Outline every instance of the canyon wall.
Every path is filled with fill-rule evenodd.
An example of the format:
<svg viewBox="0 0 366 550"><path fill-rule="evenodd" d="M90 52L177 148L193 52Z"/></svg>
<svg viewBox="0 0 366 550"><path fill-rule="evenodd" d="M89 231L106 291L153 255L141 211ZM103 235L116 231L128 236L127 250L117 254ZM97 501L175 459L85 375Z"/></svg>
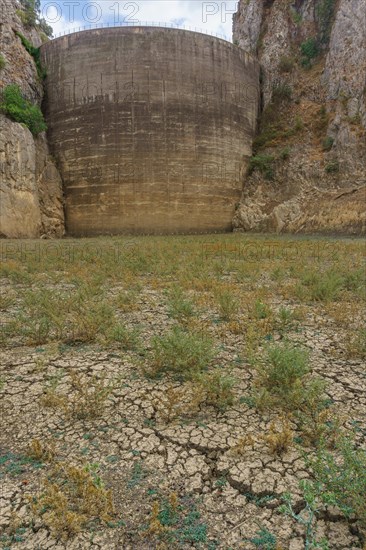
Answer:
<svg viewBox="0 0 366 550"><path fill-rule="evenodd" d="M261 81L262 102L260 119L248 176L245 180L241 200L234 217L234 228L239 231L275 231L356 234L365 233L366 223L366 18L366 0L240 0L233 24L234 43L258 56L262 68Z"/></svg>
<svg viewBox="0 0 366 550"><path fill-rule="evenodd" d="M12 238L61 237L64 233L63 195L61 177L50 154L45 131L34 137L25 125L13 121L0 112L0 237ZM20 33L36 47L41 45L41 35L34 29L30 29L25 26L18 15L21 5L14 0L5 0L0 7L0 50L2 62L0 70L0 93L9 84L17 84L21 89L25 98L35 104L40 105L43 97L43 84L33 58L26 50L16 32Z"/></svg>

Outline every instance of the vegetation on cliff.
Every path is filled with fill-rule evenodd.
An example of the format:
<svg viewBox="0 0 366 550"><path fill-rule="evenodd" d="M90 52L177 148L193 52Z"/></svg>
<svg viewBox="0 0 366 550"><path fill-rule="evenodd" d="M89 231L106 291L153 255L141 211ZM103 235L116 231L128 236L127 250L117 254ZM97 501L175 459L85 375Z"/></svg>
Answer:
<svg viewBox="0 0 366 550"><path fill-rule="evenodd" d="M2 101L0 104L0 110L14 121L24 124L32 133L34 135L36 135L43 131L47 128L40 108L26 99L23 95L19 86L15 84L12 84L5 87L2 94Z"/></svg>
<svg viewBox="0 0 366 550"><path fill-rule="evenodd" d="M52 36L53 32L52 28L45 19L41 17L40 0L20 0L21 2L22 8L17 10L17 14L20 18L24 26L29 29L34 28L47 37L45 38Z"/></svg>

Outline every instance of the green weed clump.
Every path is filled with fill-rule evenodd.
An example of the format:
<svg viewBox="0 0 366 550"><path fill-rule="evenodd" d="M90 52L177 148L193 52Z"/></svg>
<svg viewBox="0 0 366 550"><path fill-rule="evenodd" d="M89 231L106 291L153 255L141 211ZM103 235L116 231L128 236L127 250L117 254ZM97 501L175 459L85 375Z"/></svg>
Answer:
<svg viewBox="0 0 366 550"><path fill-rule="evenodd" d="M168 312L170 316L181 322L185 322L195 314L193 303L186 297L184 293L180 287L174 287L168 294Z"/></svg>
<svg viewBox="0 0 366 550"><path fill-rule="evenodd" d="M45 131L47 127L44 120L42 112L38 106L25 99L19 86L15 84L12 84L5 87L2 94L2 101L0 104L0 110L10 118L15 121L23 124L31 131L33 135L36 135L43 131Z"/></svg>
<svg viewBox="0 0 366 550"><path fill-rule="evenodd" d="M153 338L152 343L152 350L150 356L150 366L146 372L152 376L157 376L163 373L168 373L180 380L190 380L195 376L207 368L214 357L214 350L212 341L207 337L198 335L185 331L179 327L174 327L170 332L162 336Z"/></svg>
<svg viewBox="0 0 366 550"><path fill-rule="evenodd" d="M319 379L310 377L309 357L307 351L301 348L294 347L287 343L268 346L264 361L257 360L255 366L257 373L257 378L255 382L255 392L254 396L258 409L272 407L288 411L306 411L310 408L322 406L323 402L324 383Z"/></svg>
<svg viewBox="0 0 366 550"><path fill-rule="evenodd" d="M334 160L326 164L325 169L326 173L330 174L334 174L339 172L340 170L340 166L338 161Z"/></svg>
<svg viewBox="0 0 366 550"><path fill-rule="evenodd" d="M353 441L348 437L342 437L337 441L335 451L332 452L326 449L324 444L319 446L317 450L314 458L308 459L308 465L312 470L315 481L314 488L317 492L317 496L321 499L324 504L328 504L336 506L348 517L353 514L364 529L366 525L366 451L361 448L356 448Z"/></svg>
<svg viewBox="0 0 366 550"><path fill-rule="evenodd" d="M337 300L341 291L344 287L345 279L338 273L332 270L329 270L324 273L312 272L305 273L302 278L302 287L305 288L305 292L301 292L301 288L297 287L297 291L299 296L307 297L310 301L328 302Z"/></svg>
<svg viewBox="0 0 366 550"><path fill-rule="evenodd" d="M169 497L154 501L152 508L148 530L149 535L163 542L159 548L166 548L166 542L171 547L196 547L200 548L206 545L207 541L207 525L202 522L200 514L195 504L191 499L187 498L179 500L176 493L171 493Z"/></svg>
<svg viewBox="0 0 366 550"><path fill-rule="evenodd" d="M212 406L222 412L224 412L229 407L233 405L234 401L233 386L234 388L235 381L232 377L223 375L220 371L217 370L212 372L203 374L197 377L197 381L202 387L205 403Z"/></svg>
<svg viewBox="0 0 366 550"><path fill-rule="evenodd" d="M2 70L6 65L6 61L3 55L1 53L0 56L0 70Z"/></svg>
<svg viewBox="0 0 366 550"><path fill-rule="evenodd" d="M328 152L332 149L334 142L334 138L327 136L323 141L323 150Z"/></svg>
<svg viewBox="0 0 366 550"><path fill-rule="evenodd" d="M319 47L316 38L310 38L301 44L300 49L302 56L301 62L302 66L306 68L310 68L314 59L319 55Z"/></svg>
<svg viewBox="0 0 366 550"><path fill-rule="evenodd" d="M219 313L222 320L226 321L230 321L237 314L239 309L238 298L234 296L232 292L224 289L217 292L216 295L216 299L219 310Z"/></svg>
<svg viewBox="0 0 366 550"><path fill-rule="evenodd" d="M44 68L42 67L41 63L40 48L37 48L32 45L20 32L16 32L16 34L20 39L23 45L26 50L33 58L37 69L37 73L40 79L44 79L46 76L46 72Z"/></svg>
<svg viewBox="0 0 366 550"><path fill-rule="evenodd" d="M274 170L273 165L276 158L272 155L259 154L250 158L248 171L249 175L257 171L264 175L265 179L269 180L273 180L274 176Z"/></svg>

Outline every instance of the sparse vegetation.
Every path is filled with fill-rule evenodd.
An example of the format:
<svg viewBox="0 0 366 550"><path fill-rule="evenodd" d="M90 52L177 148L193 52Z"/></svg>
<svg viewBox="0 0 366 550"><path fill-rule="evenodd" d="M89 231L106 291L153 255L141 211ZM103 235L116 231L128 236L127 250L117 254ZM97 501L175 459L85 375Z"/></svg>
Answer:
<svg viewBox="0 0 366 550"><path fill-rule="evenodd" d="M4 69L6 65L6 61L3 55L1 53L0 56L0 70Z"/></svg>
<svg viewBox="0 0 366 550"><path fill-rule="evenodd" d="M97 521L106 523L112 520L114 516L114 509L111 491L106 489L98 473L98 468L92 465L75 466L62 462L55 462L44 481L43 490L32 501L31 507L34 515L39 517L56 539L66 540L75 535L93 521Z"/></svg>
<svg viewBox="0 0 366 550"><path fill-rule="evenodd" d="M255 171L258 171L263 174L266 179L271 180L274 178L274 170L273 165L275 160L274 156L270 155L256 155L250 158L248 173L251 174Z"/></svg>
<svg viewBox="0 0 366 550"><path fill-rule="evenodd" d="M340 168L339 162L335 160L326 164L325 169L325 171L329 174L334 174L339 172Z"/></svg>
<svg viewBox="0 0 366 550"><path fill-rule="evenodd" d="M53 544L96 545L166 548L217 548L227 544L284 550L294 538L311 548L336 548L341 537L350 548L362 547L364 528L364 446L366 433L362 413L364 343L363 314L365 300L364 243L360 240L238 234L217 236L135 237L133 254L125 237L57 241L49 241L3 242L0 280L3 291L0 300L2 362L0 377L3 448L0 465L4 507L12 516L0 515L5 527L1 540L3 545L43 547L43 532ZM283 529L277 507L284 493L295 488L300 477L307 481L285 504L287 517ZM90 253L90 243L101 248L97 255ZM246 502L250 515L242 514L241 504ZM15 506L12 499L14 485L18 488ZM223 511L232 509L229 522ZM120 255L108 253L116 246Z"/></svg>

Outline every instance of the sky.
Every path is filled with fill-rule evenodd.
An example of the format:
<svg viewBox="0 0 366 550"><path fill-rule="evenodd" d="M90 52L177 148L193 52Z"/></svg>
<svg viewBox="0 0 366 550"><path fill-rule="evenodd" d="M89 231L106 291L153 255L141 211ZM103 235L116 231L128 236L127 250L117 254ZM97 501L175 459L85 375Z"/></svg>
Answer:
<svg viewBox="0 0 366 550"><path fill-rule="evenodd" d="M237 7L237 1L231 0L224 1L210 0L100 0L93 1L83 0L42 0L41 5L42 15L54 29L54 35L80 27L107 24L113 25L124 24L136 25L147 22L161 23L171 25L175 27L189 28L209 34L215 33L228 40L232 41L232 16Z"/></svg>

